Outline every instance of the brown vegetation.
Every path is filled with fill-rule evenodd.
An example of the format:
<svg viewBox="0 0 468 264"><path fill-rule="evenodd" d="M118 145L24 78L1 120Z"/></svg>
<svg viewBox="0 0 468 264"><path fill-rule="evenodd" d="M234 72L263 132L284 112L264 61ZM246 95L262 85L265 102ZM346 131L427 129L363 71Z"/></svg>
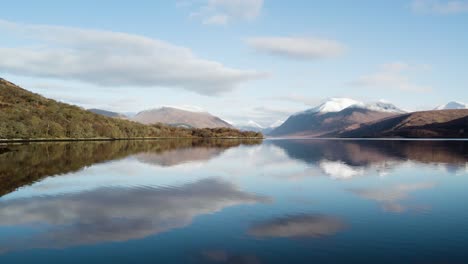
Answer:
<svg viewBox="0 0 468 264"><path fill-rule="evenodd" d="M145 125L131 121L107 117L87 111L79 107L55 101L27 91L5 80L0 79L0 133L0 139L71 139L104 138L111 139L115 138L172 137L222 137L237 137L260 138L264 136L260 133L254 132L245 132L230 128L200 129L180 128L161 124Z"/></svg>
<svg viewBox="0 0 468 264"><path fill-rule="evenodd" d="M468 109L462 109L458 110L440 110L416 112L388 118L362 125L358 128L353 130L343 132L339 135L342 137L396 137L419 138L468 138Z"/></svg>

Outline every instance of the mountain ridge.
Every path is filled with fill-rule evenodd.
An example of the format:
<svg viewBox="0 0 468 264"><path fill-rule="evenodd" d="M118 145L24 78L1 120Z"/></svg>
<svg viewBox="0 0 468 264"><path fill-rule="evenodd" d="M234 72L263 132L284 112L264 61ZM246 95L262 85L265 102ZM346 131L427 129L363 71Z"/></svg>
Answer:
<svg viewBox="0 0 468 264"><path fill-rule="evenodd" d="M359 124L373 121L398 114L400 112L380 111L371 110L362 103L351 99L339 100L335 98L323 103L317 107L292 115L280 126L272 130L268 135L271 136L296 136L303 137L307 136L314 137L332 136L337 133L351 126ZM392 109L399 109L392 105Z"/></svg>
<svg viewBox="0 0 468 264"><path fill-rule="evenodd" d="M397 137L420 138L468 138L468 109L457 109L455 110L440 110L422 111L404 114L364 124L355 129L338 133L338 137L368 137L372 138L379 137Z"/></svg>
<svg viewBox="0 0 468 264"><path fill-rule="evenodd" d="M233 126L227 122L218 117L211 114L207 112L195 112L172 107L163 106L159 108L151 109L142 111L136 114L131 120L144 124L151 124L162 123L170 125L185 125L196 128L233 128Z"/></svg>

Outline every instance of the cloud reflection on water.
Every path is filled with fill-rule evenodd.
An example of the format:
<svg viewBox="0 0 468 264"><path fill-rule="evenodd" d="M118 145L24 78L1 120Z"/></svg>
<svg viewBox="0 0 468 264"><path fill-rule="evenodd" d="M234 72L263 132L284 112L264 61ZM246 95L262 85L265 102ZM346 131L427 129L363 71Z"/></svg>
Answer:
<svg viewBox="0 0 468 264"><path fill-rule="evenodd" d="M102 242L121 241L141 238L189 225L196 216L217 212L227 207L237 205L269 202L269 198L241 191L237 186L227 181L216 179L206 179L176 187L171 187L103 188L84 192L52 196L25 198L0 202L0 226L4 227L8 226L25 227L36 229L30 236L19 240L1 241L0 249L8 250L35 248L61 248L78 245L93 244Z"/></svg>
<svg viewBox="0 0 468 264"><path fill-rule="evenodd" d="M298 214L269 220L255 224L248 231L249 234L259 238L270 238L274 237L285 238L315 238L333 235L344 229L346 225L342 219L332 216L317 214Z"/></svg>
<svg viewBox="0 0 468 264"><path fill-rule="evenodd" d="M412 192L421 190L425 190L433 188L436 184L432 182L421 182L423 183L402 184L386 187L373 188L369 187L349 189L349 191L363 198L375 201L380 204L383 210L388 212L399 213L407 211L409 207L402 204L402 201L407 200Z"/></svg>

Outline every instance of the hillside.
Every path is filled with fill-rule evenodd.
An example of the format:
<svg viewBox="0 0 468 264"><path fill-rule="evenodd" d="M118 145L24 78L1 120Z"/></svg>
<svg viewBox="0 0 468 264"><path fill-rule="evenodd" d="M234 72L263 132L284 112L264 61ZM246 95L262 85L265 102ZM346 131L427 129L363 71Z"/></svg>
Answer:
<svg viewBox="0 0 468 264"><path fill-rule="evenodd" d="M59 102L25 90L12 83L0 78L0 139L35 139L39 138L50 139L118 138L153 137L262 137L261 133L251 132L243 132L233 129L226 128L210 129L186 129L157 124L149 126L126 120L107 117L87 111L79 107Z"/></svg>
<svg viewBox="0 0 468 264"><path fill-rule="evenodd" d="M149 124L162 123L170 125L182 126L198 128L233 128L230 124L219 118L208 113L202 112L193 112L175 108L169 107L162 107L162 108L144 111L137 114L132 120L144 124Z"/></svg>
<svg viewBox="0 0 468 264"><path fill-rule="evenodd" d="M360 108L347 108L338 112L328 112L324 113L320 112L312 113L304 113L291 116L279 127L270 132L269 135L274 136L299 136L297 137L305 136L312 137L333 136L338 132L350 126L373 121L395 115L394 113L373 111L371 110Z"/></svg>
<svg viewBox="0 0 468 264"><path fill-rule="evenodd" d="M459 110L439 110L416 112L392 117L362 125L358 128L352 130L339 133L339 137L397 137L420 138L468 138L468 109L461 109Z"/></svg>

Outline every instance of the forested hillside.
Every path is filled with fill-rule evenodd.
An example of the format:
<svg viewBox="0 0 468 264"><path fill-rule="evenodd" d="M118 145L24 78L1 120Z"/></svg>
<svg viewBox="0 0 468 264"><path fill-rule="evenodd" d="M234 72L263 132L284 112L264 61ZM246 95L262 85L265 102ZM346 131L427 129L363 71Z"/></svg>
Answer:
<svg viewBox="0 0 468 264"><path fill-rule="evenodd" d="M206 129L192 129L178 128L161 124L145 125L130 121L106 117L83 109L79 107L59 102L25 90L12 83L0 78L0 139L20 139L55 138L60 139L93 138L125 138L148 137L262 137L261 133L251 132L242 132L235 129L226 128Z"/></svg>

